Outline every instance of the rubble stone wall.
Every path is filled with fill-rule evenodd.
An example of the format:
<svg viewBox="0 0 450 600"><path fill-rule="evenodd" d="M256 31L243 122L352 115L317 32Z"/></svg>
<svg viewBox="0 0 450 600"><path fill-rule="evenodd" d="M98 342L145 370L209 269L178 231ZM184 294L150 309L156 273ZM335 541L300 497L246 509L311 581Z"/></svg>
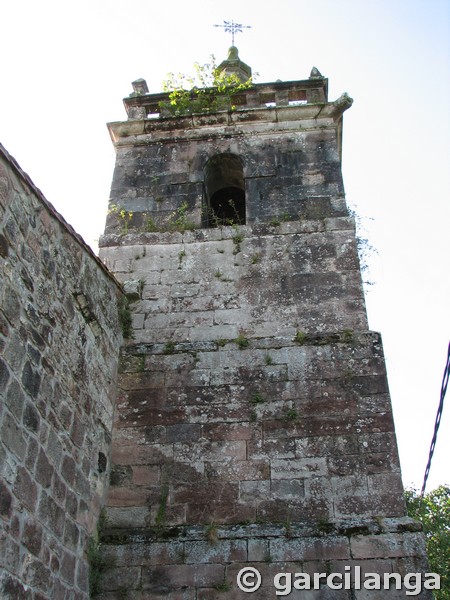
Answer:
<svg viewBox="0 0 450 600"><path fill-rule="evenodd" d="M88 599L88 567L86 555L88 540L93 534L108 483L111 438L118 353L122 340L117 307L120 288L90 250L47 202L4 149L0 147L0 270L0 529L0 595L2 599Z"/></svg>

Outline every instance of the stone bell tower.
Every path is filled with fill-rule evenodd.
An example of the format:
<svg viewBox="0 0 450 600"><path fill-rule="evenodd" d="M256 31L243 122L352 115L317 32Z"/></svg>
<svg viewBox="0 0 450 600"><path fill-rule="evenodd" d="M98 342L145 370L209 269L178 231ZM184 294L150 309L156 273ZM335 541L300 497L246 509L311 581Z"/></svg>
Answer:
<svg viewBox="0 0 450 600"><path fill-rule="evenodd" d="M135 81L133 93L124 100L128 120L108 124L117 155L105 232L100 241L100 257L126 288L133 327L122 353L112 451L112 465L106 528L102 533L104 552L114 558L114 567L103 579L103 598L116 598L119 589L128 589L134 598L199 600L246 597L235 580L242 567L256 567L263 578L256 598L275 598L274 574L283 571L311 575L311 592L292 591L296 598L367 598L367 590L352 579L351 589L331 590L323 577L313 591L313 573L343 573L358 567L363 572L404 573L424 569L424 542L415 524L405 516L400 470L380 335L368 329L353 220L346 207L341 170L342 120L352 101L347 95L328 101L328 82L315 67L308 79L252 85L199 112L167 110L167 94L149 94L145 80ZM221 67L235 73L249 73L234 47ZM392 585L381 597L402 598Z"/></svg>

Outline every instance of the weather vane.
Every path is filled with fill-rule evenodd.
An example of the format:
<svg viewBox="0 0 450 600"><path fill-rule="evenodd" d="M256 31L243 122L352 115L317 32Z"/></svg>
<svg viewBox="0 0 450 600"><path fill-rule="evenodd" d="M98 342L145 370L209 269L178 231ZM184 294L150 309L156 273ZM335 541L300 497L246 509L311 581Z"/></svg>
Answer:
<svg viewBox="0 0 450 600"><path fill-rule="evenodd" d="M223 25L217 24L214 25L214 27L219 27L224 28L225 32L231 33L232 35L232 44L234 47L234 39L235 33L242 33L242 29L245 28L251 28L251 26L248 26L236 23L232 20L233 21L225 21L224 20Z"/></svg>

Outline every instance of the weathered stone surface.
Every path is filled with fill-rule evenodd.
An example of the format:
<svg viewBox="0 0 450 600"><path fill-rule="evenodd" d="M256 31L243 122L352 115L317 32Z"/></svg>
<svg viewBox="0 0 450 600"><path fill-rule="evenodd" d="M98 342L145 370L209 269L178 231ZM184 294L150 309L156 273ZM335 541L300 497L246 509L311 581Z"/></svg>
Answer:
<svg viewBox="0 0 450 600"><path fill-rule="evenodd" d="M76 572L86 571L86 546L98 516L108 476L98 472L98 452L108 455L114 398L114 381L121 338L116 299L120 293L117 285L90 251L47 202L4 149L0 147L0 174L8 183L8 193L0 196L3 228L1 233L0 286L0 461L1 465L0 496L1 533L0 562L8 570L0 576L0 597L7 599L29 598L35 600L70 597L79 600L86 600L88 596L87 577L75 579ZM84 306L77 301L81 294L85 300Z"/></svg>
<svg viewBox="0 0 450 600"><path fill-rule="evenodd" d="M258 599L273 598L275 573L343 573L349 565L390 572L425 569L423 536L406 520L398 458L380 335L368 331L354 227L346 207L340 166L341 114L352 102L347 96L328 103L326 81L315 68L308 81L255 85L235 99L238 110L147 120L162 98L146 94L144 83L134 82L140 91L125 101L130 120L110 125L117 155L101 258L122 283L128 302L121 309L123 324L131 323L132 337L122 347L118 380L115 367L121 339L117 307L118 285L2 149L0 200L4 229L0 234L0 392L5 399L0 412L0 514L6 535L0 541L0 558L8 571L0 573L0 595L11 598L86 600L88 584L87 544L105 500L107 522L100 539L108 568L102 575L100 600L117 600L125 591L137 600L216 600L221 597L237 600L246 596L235 584L240 568L255 565L263 577ZM322 584L319 590L292 590L291 598L347 600L368 597L362 590L333 590ZM404 597L391 589L385 597Z"/></svg>
<svg viewBox="0 0 450 600"><path fill-rule="evenodd" d="M381 529L371 518L404 516L405 511L381 339L368 330L354 227L345 204L340 167L340 133L333 117L351 102L345 96L335 103L327 103L323 79L299 82L269 88L274 109L262 108L257 89L243 95L243 103L234 113L145 120L142 110L156 110L149 94L126 101L131 122L111 124L117 155L110 200L132 215L125 224L113 206L100 245L102 259L130 291L134 338L122 351L119 384L121 390L112 442L113 475L107 505L117 530L126 534L127 510L136 511L137 537L126 550L109 548L125 564L142 567L141 585L150 598L194 591L197 599L245 597L235 586L236 568L254 560L264 577L258 598L274 598L273 575L283 569L343 569L351 560L351 537L356 532L355 549L378 570L392 559L383 545L376 557L369 554ZM214 223L214 195L229 175L228 185L241 187L235 225ZM323 584L320 590L294 590L289 598L350 598L352 592L326 589ZM212 538L188 540L185 526L203 525ZM231 553L229 541L234 535L247 541L247 556ZM143 532L152 525L167 539L156 541ZM293 89L305 105L290 106ZM257 525L246 532L236 524L246 520ZM222 569L203 571L201 565L213 562ZM303 534L295 523L309 523L310 533ZM364 517L366 525L354 525L355 516ZM358 535L367 541L366 556Z"/></svg>

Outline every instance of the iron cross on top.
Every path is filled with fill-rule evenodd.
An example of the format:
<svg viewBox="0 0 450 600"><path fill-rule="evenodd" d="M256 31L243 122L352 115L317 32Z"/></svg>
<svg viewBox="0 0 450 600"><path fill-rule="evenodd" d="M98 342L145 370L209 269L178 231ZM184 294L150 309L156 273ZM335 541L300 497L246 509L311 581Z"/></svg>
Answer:
<svg viewBox="0 0 450 600"><path fill-rule="evenodd" d="M224 21L223 24L224 25L216 24L213 26L218 27L224 28L225 32L231 33L232 35L232 44L234 47L234 39L235 33L241 33L243 28L251 28L251 26L248 26L236 23L232 20L233 21Z"/></svg>

